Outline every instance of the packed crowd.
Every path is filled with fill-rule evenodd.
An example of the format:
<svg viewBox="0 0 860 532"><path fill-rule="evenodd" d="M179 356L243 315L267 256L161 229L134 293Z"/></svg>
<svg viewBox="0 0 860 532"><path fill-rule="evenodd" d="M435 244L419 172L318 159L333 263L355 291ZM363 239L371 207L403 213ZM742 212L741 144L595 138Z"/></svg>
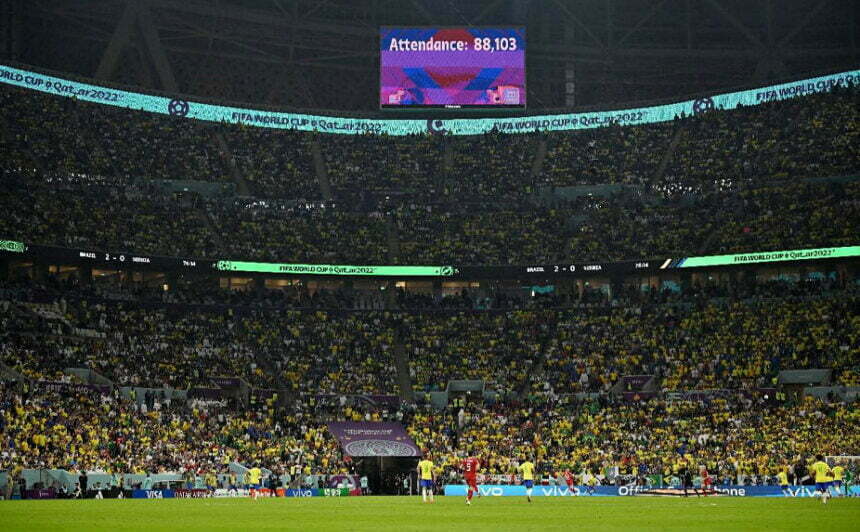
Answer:
<svg viewBox="0 0 860 532"><path fill-rule="evenodd" d="M776 473L788 471L794 483L802 483L807 459L815 454L856 455L860 445L855 427L860 419L853 405L829 403L808 396L781 402L752 393L692 399L627 401L603 395L579 400L567 395L561 401L523 402L472 402L458 408L434 409L428 406L372 405L357 397L308 397L285 406L274 397L249 407L220 400L166 400L152 393L143 401L114 392L99 392L82 388L48 388L40 384L0 383L0 439L4 450L0 457L0 469L10 472L13 478L25 467L124 474L190 473L191 478L227 473L231 462L262 466L279 475L303 476L354 473L355 459L344 455L325 426L328 421L397 421L404 424L417 445L432 456L440 483L460 483L459 462L466 456L478 456L482 461L481 474L501 476L503 482L513 482L518 464L528 458L536 461L541 482L561 483L561 473L569 469L584 483L585 476L595 475L603 484L660 483L678 485L678 469L685 463L706 467L719 484L774 484Z"/></svg>
<svg viewBox="0 0 860 532"><path fill-rule="evenodd" d="M580 261L631 260L740 252L854 245L860 230L860 181L818 181L701 195L693 201L668 199L654 204L630 194L584 197L555 206L476 207L471 204L400 204L388 210L353 211L339 203L213 198L190 204L154 186L118 186L110 183L34 182L19 173L5 175L7 189L0 202L5 214L0 220L0 236L29 243L187 257L302 263L499 265Z"/></svg>
<svg viewBox="0 0 860 532"><path fill-rule="evenodd" d="M75 182L51 183L40 185L29 184L26 177L16 174L5 176L4 183L9 187L0 200L4 214L0 219L0 229L6 238L21 239L28 242L69 247L83 247L97 250L160 254L178 256L208 257L217 254L219 237L210 229L205 219L198 211L184 207L152 187L122 187Z"/></svg>
<svg viewBox="0 0 860 532"><path fill-rule="evenodd" d="M546 476L567 468L621 478L646 474L672 475L679 457L688 455L723 479L762 479L815 453L860 455L855 407L801 399L776 401L738 392L772 385L781 369L831 368L834 384L860 384L860 300L855 279L836 283L734 284L647 291L628 286L611 296L598 288L524 296L465 292L456 295L358 293L346 287L312 292L299 287L231 293L190 281L182 290L131 289L6 283L0 287L0 362L29 379L71 386L60 390L0 383L0 468L49 467L125 472L195 470L222 472L229 461L258 462L276 471L345 472L350 466L322 425L327 419L397 419L439 460L447 476L461 454L482 454L491 473L509 474L519 461L533 455ZM858 172L858 91L854 89L740 109L714 112L669 124L556 134L484 135L473 138L315 135L214 124L111 108L2 87L0 93L3 150L0 237L41 244L168 255L310 263L495 264L628 259L858 244L860 182L848 179L805 180ZM250 408L200 402L136 400L74 387L67 367L87 368L120 386L206 388L214 376L240 377L254 388L276 389L291 395L288 405L271 398ZM413 390L419 399L457 379L480 379L502 399L442 412L423 407L384 411L316 400L317 394L392 394L398 387L397 356L405 356ZM624 374L654 375L659 391L725 388L735 393L719 399L622 403L605 395ZM151 178L243 183L254 198L202 198L190 205L153 186ZM621 191L543 203L527 201L539 188L620 183ZM335 197L323 199L321 174ZM599 394L597 399L573 399L579 393Z"/></svg>
<svg viewBox="0 0 860 532"><path fill-rule="evenodd" d="M7 282L2 289L4 339L0 352L3 362L32 378L57 380L68 367L86 367L120 385L168 385L181 389L207 385L212 377L236 375L255 387L286 389L299 393L394 393L397 388L396 352L402 350L415 391L444 390L451 379L474 379L501 393L534 393L555 397L569 393L609 391L623 375L654 375L658 390L770 387L782 369L832 368L834 384L857 384L860 347L860 304L856 280L814 279L703 285L647 290L630 285L620 287L614 296L603 291L551 293L527 300L500 293L480 297L466 292L440 299L400 295L363 309L345 306L365 297L359 292L324 291L310 297L328 308L293 308L297 300L278 297L279 290L264 289L233 296L233 291L195 285L160 299L153 293L80 287L71 281L35 284L31 281Z"/></svg>
<svg viewBox="0 0 860 532"><path fill-rule="evenodd" d="M420 446L431 451L443 479L460 481L454 465L466 454L479 454L486 462L484 473L511 476L520 460L535 455L542 478L551 480L567 468L611 483L658 475L670 484L682 457L704 466L722 483L768 483L779 469L802 463L811 453L857 454L857 411L852 405L824 404L810 398L768 399L747 391L769 385L780 368L825 367L835 369L834 383L857 384L858 296L825 282L776 283L702 286L685 295L645 294L638 305L586 307L575 310L529 310L406 314L373 312L340 314L289 311L257 313L170 312L169 308L107 307L75 299L50 307L21 305L33 287L7 286L3 292L3 362L33 379L67 383L69 387L15 391L4 384L1 419L5 451L0 468L51 467L112 472L224 472L227 462L259 463L275 471L302 475L345 472L353 466L323 427L325 420L396 420L404 423ZM206 385L199 375L243 374L254 387L276 387L303 399L284 402L269 399L243 407L153 399L137 402L76 387L63 371L64 367L85 364L122 385ZM448 379L481 378L496 399L476 400L461 408L438 411L426 405L388 410L362 408L338 398L344 393L393 392L392 345L399 337L405 345L417 393L442 388ZM620 375L630 372L656 374L663 390L731 388L729 393L671 402L659 398L630 405L605 393ZM270 360L274 365L254 372L256 360ZM598 392L590 399L575 399L575 392ZM840 380L854 374L854 383Z"/></svg>
<svg viewBox="0 0 860 532"><path fill-rule="evenodd" d="M347 212L321 204L310 205L291 202L246 202L238 201L230 203L207 203L207 211L214 231L222 236L221 257L302 263L347 264L388 264L388 238L385 220L379 215Z"/></svg>
<svg viewBox="0 0 860 532"><path fill-rule="evenodd" d="M676 194L711 189L726 183L772 180L784 181L807 177L845 175L855 171L860 151L860 90L855 87L848 90L837 90L829 94L812 95L807 98L776 101L757 106L707 113L685 123L684 131L663 176L663 185L667 192Z"/></svg>
<svg viewBox="0 0 860 532"><path fill-rule="evenodd" d="M672 136L681 124L660 124L646 127L625 127L615 126L572 133L548 134L546 159L542 167L539 183L545 186L564 186L615 183L630 185L650 185L658 176L658 168L670 145Z"/></svg>
<svg viewBox="0 0 860 532"><path fill-rule="evenodd" d="M609 127L570 132L513 134L492 133L459 139L444 135L389 137L382 135L330 135L226 124L217 124L114 108L3 86L0 90L4 149L13 168L41 168L60 173L102 175L128 179L187 179L208 181L233 180L231 163L258 198L318 199L322 196L317 171L325 173L333 191L344 200L361 196L359 191L404 194L423 200L463 201L473 198L523 200L539 188L613 183L639 186L664 195L696 194L754 183L776 182L811 177L846 175L859 169L858 88L838 88L829 93L699 114L667 124ZM320 149L319 169L314 163L314 144Z"/></svg>
<svg viewBox="0 0 860 532"><path fill-rule="evenodd" d="M15 169L38 169L62 175L77 174L104 176L125 180L150 179L189 179L211 181L230 179L224 156L212 139L219 127L209 123L82 102L69 98L52 97L38 92L12 88L4 84L0 89L0 118L3 122L4 158L23 165Z"/></svg>
<svg viewBox="0 0 860 532"><path fill-rule="evenodd" d="M812 180L858 171L857 89L850 89L745 108L707 113L672 123L638 127L612 127L566 133L510 134L491 133L474 137L426 136L326 135L203 122L118 109L3 86L0 90L4 154L1 236L36 243L188 256L251 259L293 262L509 264L539 261L606 260L853 244L858 228L857 182L849 180ZM152 178L236 182L254 198L207 198L190 205L152 186ZM544 203L534 200L539 187L620 183L621 189ZM326 175L334 197L323 201L319 171Z"/></svg>
<svg viewBox="0 0 860 532"><path fill-rule="evenodd" d="M235 159L238 175L250 188L249 192L256 197L269 199L290 198L312 200L321 198L321 192L312 162L312 137L298 132L239 126L223 126L222 131L225 142Z"/></svg>
<svg viewBox="0 0 860 532"><path fill-rule="evenodd" d="M131 302L78 299L58 299L52 303L6 302L0 361L31 378L54 380L61 378L66 368L75 367L89 369L119 385L159 387L165 385L180 389L209 385L212 378L223 376L242 377L253 387L287 389L295 392L342 393L385 393L394 389L395 375L391 353L397 320L394 315L379 312L349 313L318 311L263 310L215 306L203 309L185 305L148 305Z"/></svg>
<svg viewBox="0 0 860 532"><path fill-rule="evenodd" d="M325 167L329 182L340 198L347 198L359 196L358 192L395 192L420 195L427 197L452 194L447 192L443 154L445 139L435 136L425 136L390 137L370 134L356 136L348 135L320 135L321 149L325 159Z"/></svg>
<svg viewBox="0 0 860 532"><path fill-rule="evenodd" d="M841 292L828 297L814 297L743 300L661 305L652 307L631 307L555 316L554 331L542 351L545 355L543 368L534 376L533 387L551 394L607 391L623 375L656 375L660 390L732 388L739 389L773 385L779 372L784 369L833 368L835 382L851 381L855 372L860 343L857 326L860 316L857 296Z"/></svg>
<svg viewBox="0 0 860 532"><path fill-rule="evenodd" d="M655 476L665 484L677 485L678 470L682 463L705 467L719 484L774 484L777 472L788 471L794 480L797 463L801 463L797 483L806 475L806 461L815 454L854 455L860 447L860 440L854 427L860 419L857 409L850 405L826 403L810 397L783 403L759 397L738 394L727 398L671 401L656 398L645 402L618 401L603 397L579 401L568 397L562 402L535 404L498 403L491 405L474 404L444 412L419 409L409 430L415 441L439 461L439 475L449 481L459 481L458 465L464 456L480 456L484 465L483 474L513 476L517 464L528 459L535 460L541 480L561 483L561 473L569 469L582 481L584 475L597 475L602 483L626 484Z"/></svg>
<svg viewBox="0 0 860 532"><path fill-rule="evenodd" d="M165 400L157 396L147 400L125 397L116 392L100 392L73 388L54 390L38 385L0 383L0 424L4 451L0 457L0 470L14 471L21 468L59 469L129 474L173 472L227 473L228 463L260 464L278 474L299 471L309 474L348 472L334 440L326 434L325 422L344 418L358 411L349 406L332 408L310 400L283 408L273 398L251 407L231 405L226 400Z"/></svg>
<svg viewBox="0 0 860 532"><path fill-rule="evenodd" d="M410 371L414 386L419 390L442 389L451 379L471 379L484 380L486 385L499 391L518 390L527 382L544 343L548 342L553 331L549 325L554 319L553 313L548 311L511 311L504 313L457 313L441 315L427 314L404 315L402 327L406 332L404 344L410 360Z"/></svg>

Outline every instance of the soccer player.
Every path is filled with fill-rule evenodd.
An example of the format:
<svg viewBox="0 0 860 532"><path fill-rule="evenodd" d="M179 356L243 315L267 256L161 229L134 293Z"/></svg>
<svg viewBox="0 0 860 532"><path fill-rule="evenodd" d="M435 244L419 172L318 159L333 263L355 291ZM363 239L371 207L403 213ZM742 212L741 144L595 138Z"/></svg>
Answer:
<svg viewBox="0 0 860 532"><path fill-rule="evenodd" d="M255 466L247 471L248 489L250 490L254 500L258 500L258 498L262 473L261 469L255 465Z"/></svg>
<svg viewBox="0 0 860 532"><path fill-rule="evenodd" d="M531 496L534 482L534 476L535 464L530 460L528 459L518 467L518 471L522 474L523 484L526 489L527 498L528 502L532 502Z"/></svg>
<svg viewBox="0 0 860 532"><path fill-rule="evenodd" d="M691 467L687 464L689 463L681 461L679 469L679 476L680 476L683 488L684 497L688 497L688 489L692 489L698 498L700 494L694 486L692 472Z"/></svg>
<svg viewBox="0 0 860 532"><path fill-rule="evenodd" d="M214 492L217 487L218 481L217 483L217 478L214 471L211 470L206 473L205 478L205 483L206 487L210 492Z"/></svg>
<svg viewBox="0 0 860 532"><path fill-rule="evenodd" d="M836 496L840 497L844 495L842 492L843 479L844 475L844 467L842 466L840 461L837 461L832 469L833 476L833 480L832 485L833 485Z"/></svg>
<svg viewBox="0 0 860 532"><path fill-rule="evenodd" d="M816 455L816 461L809 467L810 473L815 475L816 491L819 492L823 504L827 504L827 500L830 496L829 488L832 478L832 473L830 468L824 461L823 456L819 454L820 455Z"/></svg>
<svg viewBox="0 0 860 532"><path fill-rule="evenodd" d="M571 469L566 469L564 473L564 478L569 492L571 496L575 495L574 481L574 477L570 470Z"/></svg>
<svg viewBox="0 0 860 532"><path fill-rule="evenodd" d="M592 472L589 477L586 483L587 489L587 493L590 495L594 495L597 486L599 482L596 473Z"/></svg>
<svg viewBox="0 0 860 532"><path fill-rule="evenodd" d="M702 479L703 495L707 496L708 493L713 493L713 480L710 476L706 467L701 465L700 472Z"/></svg>
<svg viewBox="0 0 860 532"><path fill-rule="evenodd" d="M467 493L466 504L470 506L473 493L477 493L480 495L477 485L477 473L480 467L480 459L473 457L469 457L462 461L463 475L468 491Z"/></svg>
<svg viewBox="0 0 860 532"><path fill-rule="evenodd" d="M782 491L783 495L787 496L791 496L787 471L786 466L783 469L779 471L777 475L777 479Z"/></svg>
<svg viewBox="0 0 860 532"><path fill-rule="evenodd" d="M430 503L434 502L433 488L434 478L434 465L430 458L429 453L425 453L424 459L419 462L417 469L419 474L420 486L422 494L423 502L427 503L428 493Z"/></svg>

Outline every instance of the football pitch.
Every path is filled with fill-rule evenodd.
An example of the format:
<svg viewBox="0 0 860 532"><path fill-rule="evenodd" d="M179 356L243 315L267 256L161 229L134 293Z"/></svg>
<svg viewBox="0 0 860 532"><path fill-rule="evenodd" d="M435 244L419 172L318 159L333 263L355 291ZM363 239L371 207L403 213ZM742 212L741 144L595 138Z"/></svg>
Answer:
<svg viewBox="0 0 860 532"><path fill-rule="evenodd" d="M538 497L530 505L524 498L502 497L476 499L470 507L459 497L437 497L435 504L424 504L416 497L345 497L335 498L245 499L91 500L0 501L0 530L273 530L470 530L626 530L856 530L860 521L860 498L832 500L825 506L813 498L654 498L638 497L574 498Z"/></svg>

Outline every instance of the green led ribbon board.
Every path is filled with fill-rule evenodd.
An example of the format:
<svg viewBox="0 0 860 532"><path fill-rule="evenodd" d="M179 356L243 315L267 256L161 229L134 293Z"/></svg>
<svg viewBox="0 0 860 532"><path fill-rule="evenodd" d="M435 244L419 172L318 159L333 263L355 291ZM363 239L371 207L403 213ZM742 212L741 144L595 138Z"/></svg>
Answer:
<svg viewBox="0 0 860 532"><path fill-rule="evenodd" d="M93 103L185 118L269 128L289 129L334 134L354 134L374 133L395 136L419 134L475 135L493 131L508 133L520 133L590 129L612 125L631 125L659 123L718 109L734 109L739 105L750 106L828 91L834 87L860 83L860 69L746 90L709 96L673 103L629 109L611 110L564 114L534 115L505 118L399 119L357 118L293 113L210 104L182 99L178 96L168 97L98 86L0 64L0 83Z"/></svg>
<svg viewBox="0 0 860 532"><path fill-rule="evenodd" d="M806 249L738 254L692 257L682 259L675 265L670 267L681 268L738 265L758 263L843 258L860 256L860 246Z"/></svg>
<svg viewBox="0 0 860 532"><path fill-rule="evenodd" d="M255 273L275 273L299 275L367 276L423 276L442 277L454 275L456 269L451 266L368 266L346 265L304 264L291 264L233 261L223 260L216 263L216 269L223 271L229 271Z"/></svg>

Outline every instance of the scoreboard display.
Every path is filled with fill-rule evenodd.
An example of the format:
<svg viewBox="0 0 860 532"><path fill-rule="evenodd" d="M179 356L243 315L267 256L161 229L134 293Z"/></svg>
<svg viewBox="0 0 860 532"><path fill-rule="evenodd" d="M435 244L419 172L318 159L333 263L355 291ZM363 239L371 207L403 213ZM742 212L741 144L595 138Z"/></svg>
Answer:
<svg viewBox="0 0 860 532"><path fill-rule="evenodd" d="M380 106L387 109L412 107L435 108L476 108L485 107L522 109L526 106L525 69L525 28L392 28L381 28L380 37Z"/></svg>

